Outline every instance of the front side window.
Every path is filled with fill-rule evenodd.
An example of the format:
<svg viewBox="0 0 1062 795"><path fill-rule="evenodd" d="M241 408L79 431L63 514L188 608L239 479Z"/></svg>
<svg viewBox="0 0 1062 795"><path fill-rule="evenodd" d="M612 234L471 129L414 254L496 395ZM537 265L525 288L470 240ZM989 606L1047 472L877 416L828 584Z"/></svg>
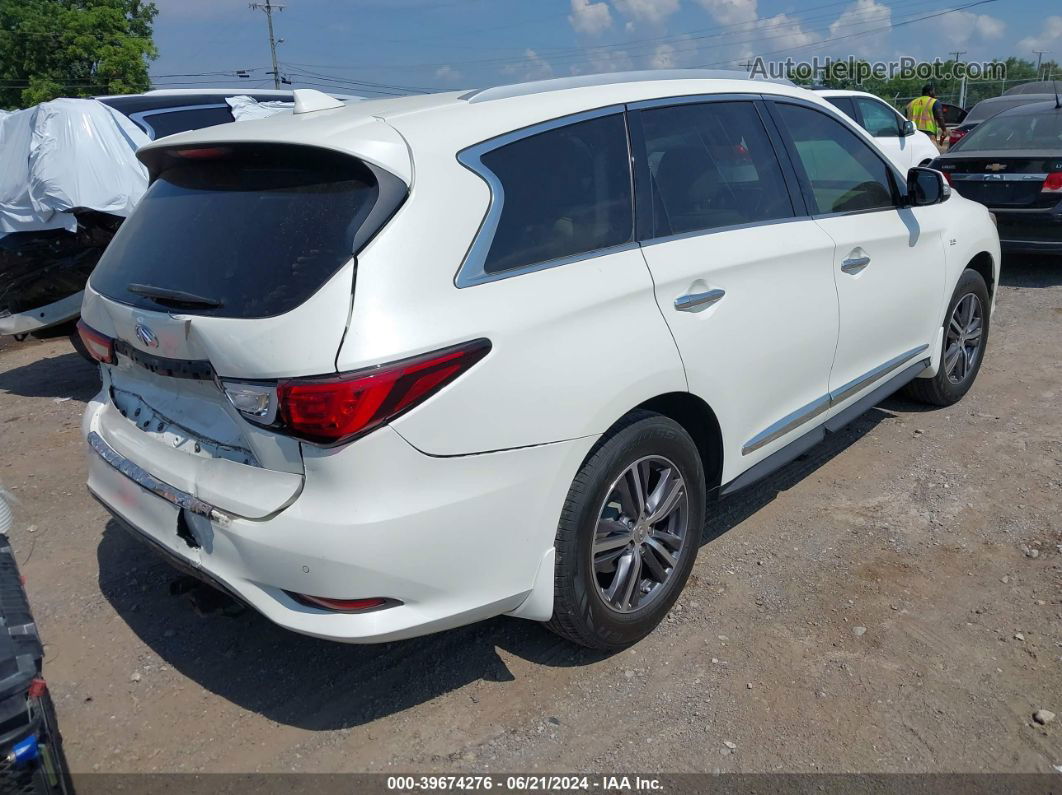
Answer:
<svg viewBox="0 0 1062 795"><path fill-rule="evenodd" d="M645 157L650 175L654 237L774 220L794 216L794 210L776 154L754 105L750 102L709 102L671 106L640 111L645 143Z"/></svg>
<svg viewBox="0 0 1062 795"><path fill-rule="evenodd" d="M535 134L484 153L479 160L500 182L501 213L482 267L488 275L624 244L633 240L633 202L626 128L622 114L616 113Z"/></svg>
<svg viewBox="0 0 1062 795"><path fill-rule="evenodd" d="M895 205L893 186L889 168L870 146L842 123L817 110L788 103L778 103L777 108L795 146L798 168L802 169L816 212L822 214L891 208Z"/></svg>
<svg viewBox="0 0 1062 795"><path fill-rule="evenodd" d="M872 136L879 137L896 137L902 134L902 121L898 114L883 103L869 98L857 97L855 101L858 105L863 119L863 125Z"/></svg>

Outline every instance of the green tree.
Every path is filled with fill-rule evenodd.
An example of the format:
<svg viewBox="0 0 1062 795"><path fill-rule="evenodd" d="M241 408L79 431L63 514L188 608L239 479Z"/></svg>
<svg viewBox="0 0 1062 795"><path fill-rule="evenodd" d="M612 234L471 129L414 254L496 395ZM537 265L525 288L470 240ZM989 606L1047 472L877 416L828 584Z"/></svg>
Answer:
<svg viewBox="0 0 1062 795"><path fill-rule="evenodd" d="M152 37L152 23L158 13L154 3L140 0L0 0L0 107L9 108L25 107L61 96L79 97L143 91L149 89L148 63L158 56Z"/></svg>

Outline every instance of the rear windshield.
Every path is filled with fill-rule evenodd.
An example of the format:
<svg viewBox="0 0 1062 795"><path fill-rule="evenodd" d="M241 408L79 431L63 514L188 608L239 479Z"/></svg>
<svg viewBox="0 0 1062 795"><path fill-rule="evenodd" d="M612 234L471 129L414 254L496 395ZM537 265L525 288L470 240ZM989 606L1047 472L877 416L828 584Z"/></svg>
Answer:
<svg viewBox="0 0 1062 795"><path fill-rule="evenodd" d="M383 224L374 209L381 199L381 177L394 184L398 179L346 155L304 147L271 145L265 146L186 150L160 155L153 168L160 171L133 214L125 221L92 274L91 286L100 293L120 302L150 309L244 318L267 317L287 312L305 301L347 262L372 231L363 227ZM395 201L393 184L387 184L385 202Z"/></svg>
<svg viewBox="0 0 1062 795"><path fill-rule="evenodd" d="M1034 150L1041 149L1062 150L1062 112L1052 108L1041 113L1021 113L996 116L980 124L955 146L954 150L970 151L975 150Z"/></svg>

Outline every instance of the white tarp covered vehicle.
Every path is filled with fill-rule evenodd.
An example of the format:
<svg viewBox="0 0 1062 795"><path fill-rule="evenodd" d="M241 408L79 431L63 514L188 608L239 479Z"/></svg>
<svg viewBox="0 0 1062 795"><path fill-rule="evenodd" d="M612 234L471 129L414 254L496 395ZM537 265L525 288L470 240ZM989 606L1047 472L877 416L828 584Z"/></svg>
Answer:
<svg viewBox="0 0 1062 795"><path fill-rule="evenodd" d="M85 280L123 218L127 217L147 187L147 171L134 155L138 147L149 142L148 137L124 115L92 99L58 99L0 117L0 334L24 334L70 320L78 315Z"/></svg>
<svg viewBox="0 0 1062 795"><path fill-rule="evenodd" d="M57 99L21 111L0 112L0 335L39 332L74 319L79 316L84 284L110 239L147 189L147 172L134 153L152 138L124 112L94 99ZM291 111L291 102L259 102L248 96L225 96L234 120L243 121Z"/></svg>

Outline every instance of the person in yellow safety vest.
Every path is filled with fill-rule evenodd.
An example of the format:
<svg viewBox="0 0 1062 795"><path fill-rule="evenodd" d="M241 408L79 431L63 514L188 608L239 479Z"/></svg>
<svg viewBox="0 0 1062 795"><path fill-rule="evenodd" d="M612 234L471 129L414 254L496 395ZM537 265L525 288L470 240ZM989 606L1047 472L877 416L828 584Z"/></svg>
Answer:
<svg viewBox="0 0 1062 795"><path fill-rule="evenodd" d="M930 83L922 87L922 96L911 101L907 106L907 118L913 122L916 128L943 144L947 134L942 105L936 98L934 87Z"/></svg>

